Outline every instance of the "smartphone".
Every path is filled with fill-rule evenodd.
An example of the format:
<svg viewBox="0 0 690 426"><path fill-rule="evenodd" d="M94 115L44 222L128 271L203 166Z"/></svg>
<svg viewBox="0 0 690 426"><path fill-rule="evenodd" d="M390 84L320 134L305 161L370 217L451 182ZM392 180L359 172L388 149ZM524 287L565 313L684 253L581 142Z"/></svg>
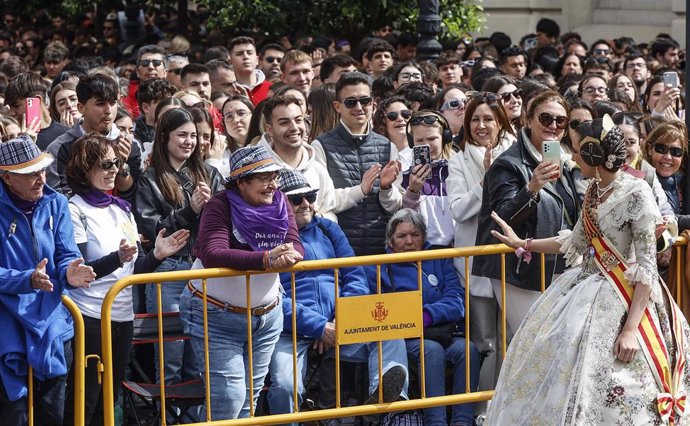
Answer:
<svg viewBox="0 0 690 426"><path fill-rule="evenodd" d="M677 72L673 71L668 71L663 73L663 81L665 86L670 85L675 88L679 87L680 84L679 79Z"/></svg>
<svg viewBox="0 0 690 426"><path fill-rule="evenodd" d="M562 173L561 148L560 141L552 140L543 140L542 155L542 162L550 162L559 165L559 173L558 177L560 177Z"/></svg>
<svg viewBox="0 0 690 426"><path fill-rule="evenodd" d="M30 97L25 100L26 104L25 113L25 127L27 130L29 126L35 118L38 118L37 126L35 130L40 129L41 113L41 97Z"/></svg>
<svg viewBox="0 0 690 426"><path fill-rule="evenodd" d="M415 145L413 148L413 156L414 162L413 166L431 164L430 151L430 145L426 144L422 145Z"/></svg>

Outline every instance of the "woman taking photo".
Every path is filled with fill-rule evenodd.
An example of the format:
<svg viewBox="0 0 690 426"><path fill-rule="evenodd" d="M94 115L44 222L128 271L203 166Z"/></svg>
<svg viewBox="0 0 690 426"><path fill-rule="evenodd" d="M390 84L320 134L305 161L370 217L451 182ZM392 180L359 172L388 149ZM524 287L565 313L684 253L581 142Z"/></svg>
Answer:
<svg viewBox="0 0 690 426"><path fill-rule="evenodd" d="M455 226L455 234L454 247L474 246L476 238L479 214L482 203L482 192L485 174L494 160L512 145L509 138L503 136L507 133L511 133L512 129L502 107L495 99L491 100L485 96L478 96L471 99L467 106L464 127L469 130L460 144L460 151L454 154L448 162L448 177L447 181L448 199ZM497 307L490 279L471 275L470 282L471 305L475 307L470 318L473 339L478 345L483 354L497 349L495 326L490 326L496 323ZM466 282L464 257L458 257L453 261L462 283ZM473 261L470 257L470 270Z"/></svg>
<svg viewBox="0 0 690 426"><path fill-rule="evenodd" d="M396 147L399 152L409 148L406 133L407 123L412 115L412 111L409 103L401 96L393 96L386 99L380 104L375 113L373 118L374 126L374 131L388 138Z"/></svg>
<svg viewBox="0 0 690 426"><path fill-rule="evenodd" d="M491 425L548 423L553 424L683 424L684 390L690 386L690 374L686 360L690 347L684 337L690 334L686 321L657 272L655 228L661 221L651 190L620 169L627 157L623 133L606 117L578 126L574 157L585 176L591 178L581 215L572 232L553 237L530 240L517 235L509 225L497 215L492 214L502 231L491 231L497 239L511 247L534 252L564 255L570 265L581 264L563 273L544 294L537 305L525 319L510 345L486 420Z"/></svg>
<svg viewBox="0 0 690 426"><path fill-rule="evenodd" d="M136 217L139 230L148 240L155 241L156 235L164 228L171 232L183 229L190 231L190 237L186 245L173 256L166 257L155 272L165 272L191 269L193 259L192 248L197 236L198 223L202 209L211 196L222 188L222 178L214 168L204 164L200 154L201 146L192 115L184 108L168 110L161 117L157 126L152 155L152 163L139 180L136 195ZM178 341L164 343L165 363L165 384L172 384L198 377L198 369L189 342ZM187 281L162 282L162 312L178 312L180 295ZM147 312L158 313L156 286L150 283L146 290Z"/></svg>
<svg viewBox="0 0 690 426"><path fill-rule="evenodd" d="M478 225L476 245L494 244L495 240L489 232L494 227L490 212L495 212L510 224L522 238L536 238L553 235L563 229L572 229L578 217L580 204L572 172L568 166L541 160L544 141L560 141L568 125L568 108L564 99L554 91L544 91L533 99L527 115L527 123L518 136L517 142L495 161L485 176ZM540 295L541 269L541 257L535 256L529 263L514 256L506 256L506 306L500 306L505 310L509 326L513 331L517 329L523 318ZM501 282L501 256L493 255L474 258L473 274L490 279L500 305L502 299ZM554 276L563 272L565 265L562 256L546 255L545 260L545 286L549 286Z"/></svg>
<svg viewBox="0 0 690 426"><path fill-rule="evenodd" d="M246 281L245 276L209 279L207 288L208 342L208 360L204 361L204 308L202 298L203 284L198 280L192 280L181 295L181 317L196 353L199 354L199 366L204 372L207 361L211 382L204 385L210 390L211 417L214 421L249 416L251 404L255 404L262 387L272 354L283 328L283 318L281 304L281 285L277 272L252 276L251 283L250 306L247 306ZM232 154L230 176L225 190L215 195L205 207L199 227L199 238L194 250L196 256L195 269L225 267L240 270L269 270L286 268L301 260L304 252L295 220L284 194L277 190L278 171L282 169L262 146L240 148ZM251 309L253 330L252 335L253 372L246 371L248 362L247 309ZM249 393L251 379L254 395Z"/></svg>
<svg viewBox="0 0 690 426"><path fill-rule="evenodd" d="M101 354L101 307L106 294L117 281L132 274L153 272L163 259L174 254L185 245L189 236L189 230L179 230L165 237L166 230L162 229L156 234L155 248L145 255L139 241L137 226L128 202L108 194L113 190L121 159L117 158L110 142L103 137L96 135L86 135L74 143L71 157L66 170L68 184L75 195L69 201L70 212L75 232L75 240L87 264L95 270L96 280L87 288L78 288L70 291L70 295L84 316L86 354ZM134 314L133 310L132 287L126 287L115 299L111 316L112 344L117 350L113 352L113 374L116 397L127 366L132 342ZM101 388L95 366L91 363L86 371L85 406L85 425L99 422L103 416L100 401ZM65 406L67 424L73 424L73 382L69 380L68 400Z"/></svg>

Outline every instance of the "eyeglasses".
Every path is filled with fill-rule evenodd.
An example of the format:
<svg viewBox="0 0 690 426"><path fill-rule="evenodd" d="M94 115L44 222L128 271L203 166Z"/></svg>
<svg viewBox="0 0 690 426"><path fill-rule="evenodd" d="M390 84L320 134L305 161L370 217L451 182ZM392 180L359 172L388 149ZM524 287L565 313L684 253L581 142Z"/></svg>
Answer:
<svg viewBox="0 0 690 426"><path fill-rule="evenodd" d="M664 155L668 153L673 157L677 158L681 158L683 155L683 148L679 147L670 147L667 145L660 143L656 143L654 146L654 151L659 154Z"/></svg>
<svg viewBox="0 0 690 426"><path fill-rule="evenodd" d="M279 63L281 62L283 58L282 57L268 56L265 59L266 61L270 63L275 63L273 62Z"/></svg>
<svg viewBox="0 0 690 426"><path fill-rule="evenodd" d="M625 138L627 139L623 139L623 141L627 147L631 147L636 145L638 144L638 140L630 138Z"/></svg>
<svg viewBox="0 0 690 426"><path fill-rule="evenodd" d="M466 101L465 99L452 99L445 102L441 107L440 109L443 113L443 111L452 110L463 108L465 107Z"/></svg>
<svg viewBox="0 0 690 426"><path fill-rule="evenodd" d="M162 66L164 63L164 61L159 59L143 59L139 61L139 66L142 67L149 67L152 63L155 68Z"/></svg>
<svg viewBox="0 0 690 426"><path fill-rule="evenodd" d="M505 92L499 95L502 101L506 102L510 101L511 97L517 99L521 98L522 92L521 88L511 92Z"/></svg>
<svg viewBox="0 0 690 426"><path fill-rule="evenodd" d="M303 199L306 199L309 204L310 204L314 203L317 197L317 193L315 192L310 192L312 193L303 194L289 195L287 196L290 203L294 205L298 205L302 204Z"/></svg>
<svg viewBox="0 0 690 426"><path fill-rule="evenodd" d="M610 49L594 49L593 52L594 54L607 55L610 53Z"/></svg>
<svg viewBox="0 0 690 426"><path fill-rule="evenodd" d="M399 74L398 79L398 80L407 81L422 81L422 74L420 73L412 73L404 72Z"/></svg>
<svg viewBox="0 0 690 426"><path fill-rule="evenodd" d="M438 116L431 114L427 115L421 115L413 116L408 123L412 126L416 126L422 124L429 125L433 125L438 122L440 122L440 118Z"/></svg>
<svg viewBox="0 0 690 426"><path fill-rule="evenodd" d="M232 121L236 119L238 120L242 120L246 117L251 114L251 112L247 110L239 110L234 113L230 112L230 113L225 114L224 119L226 121Z"/></svg>
<svg viewBox="0 0 690 426"><path fill-rule="evenodd" d="M266 174L268 173L264 173L262 174L255 174L250 176L250 178L258 181L265 186L267 186L271 184L272 183L277 185L278 178L278 174L274 173Z"/></svg>
<svg viewBox="0 0 690 426"><path fill-rule="evenodd" d="M404 120L409 120L412 115L412 111L410 110L403 110L399 111L391 111L385 114L386 118L390 121L396 121L400 115Z"/></svg>
<svg viewBox="0 0 690 426"><path fill-rule="evenodd" d="M577 119L573 119L569 121L569 127L574 130L581 124L586 122L590 122L592 120L583 120Z"/></svg>
<svg viewBox="0 0 690 426"><path fill-rule="evenodd" d="M102 170L107 171L111 169L114 166L119 169L121 164L121 160L119 159L115 159L113 160L109 160L101 161L99 165Z"/></svg>
<svg viewBox="0 0 690 426"><path fill-rule="evenodd" d="M647 68L647 66L646 62L629 62L626 66L626 68L630 69L639 68Z"/></svg>
<svg viewBox="0 0 690 426"><path fill-rule="evenodd" d="M608 88L604 87L588 87L583 89L583 93L590 95L592 95L596 93L602 94L606 94L608 90Z"/></svg>
<svg viewBox="0 0 690 426"><path fill-rule="evenodd" d="M559 129L565 129L568 124L569 120L567 116L559 116L555 117L549 113L545 112L539 115L538 118L539 123L546 127L550 127L552 123L556 122L556 127Z"/></svg>
<svg viewBox="0 0 690 426"><path fill-rule="evenodd" d="M341 101L343 105L347 108L353 108L359 103L362 107L366 107L372 103L373 99L371 96L364 96L359 98L350 97L346 98Z"/></svg>

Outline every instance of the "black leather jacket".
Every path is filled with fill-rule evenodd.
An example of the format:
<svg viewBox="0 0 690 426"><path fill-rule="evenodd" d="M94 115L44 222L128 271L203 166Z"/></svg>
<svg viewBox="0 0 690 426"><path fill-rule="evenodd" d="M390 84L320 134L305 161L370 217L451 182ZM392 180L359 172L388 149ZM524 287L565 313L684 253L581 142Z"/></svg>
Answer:
<svg viewBox="0 0 690 426"><path fill-rule="evenodd" d="M195 213L190 204L191 196L191 191L182 190L185 198L183 204L179 206L174 206L165 199L156 182L154 166L150 166L142 175L137 184L135 199L135 216L139 232L154 243L157 234L161 229L166 228L166 235L181 229L188 229L192 233L185 247L178 251L175 257L183 257L192 256L192 248L196 240L199 221L201 213ZM214 167L204 165L210 179L209 186L213 194L224 189L224 180ZM187 167L183 167L179 173L186 173ZM178 181L182 183L182 178L178 176Z"/></svg>
<svg viewBox="0 0 690 426"><path fill-rule="evenodd" d="M538 163L528 150L526 144L531 144L524 130L519 133L517 142L496 159L486 174L484 182L482 207L480 211L476 240L476 245L496 244L500 242L490 234L491 229L501 230L489 215L494 211L513 228L520 238L545 238L556 236L561 229L572 229L579 217L581 204L576 192L572 170L564 165L562 178L555 184L549 183L539 192L535 200L530 197L527 186ZM535 252L529 265L512 254L506 254L506 282L524 289L539 290L541 278L541 256ZM494 279L501 279L501 259L499 255L474 257L473 274ZM545 280L548 288L555 273L562 273L566 267L562 255L545 255ZM565 202L560 194L567 194L571 198Z"/></svg>

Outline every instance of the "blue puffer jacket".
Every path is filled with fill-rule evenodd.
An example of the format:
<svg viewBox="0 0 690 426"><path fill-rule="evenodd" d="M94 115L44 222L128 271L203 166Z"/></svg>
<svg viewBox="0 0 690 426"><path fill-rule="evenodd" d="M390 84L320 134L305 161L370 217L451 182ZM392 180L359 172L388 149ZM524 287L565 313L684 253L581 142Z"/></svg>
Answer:
<svg viewBox="0 0 690 426"><path fill-rule="evenodd" d="M73 336L72 318L61 302L61 296L67 287L66 272L69 263L80 256L75 240L67 199L47 186L44 187L44 194L35 207L31 225L23 214L10 199L4 184L0 184L0 342L0 377L10 400L16 400L27 395L26 383L28 366L27 360L34 370L34 375L40 380L65 375L68 370L64 355L64 342ZM51 277L53 292L33 290L31 286L30 277L36 266L43 258L47 258L46 273Z"/></svg>
<svg viewBox="0 0 690 426"><path fill-rule="evenodd" d="M326 323L333 320L335 311L334 274L333 269L309 271L296 273L295 280L297 316L296 321L298 334L304 337L318 339L322 336ZM304 249L304 260L319 260L354 256L354 252L339 225L331 220L320 217L314 217L310 223L300 230L300 236ZM341 297L369 294L365 273L363 267L339 268L339 288ZM280 273L280 280L286 292L283 302L284 322L284 330L292 332L292 302L291 273Z"/></svg>
<svg viewBox="0 0 690 426"><path fill-rule="evenodd" d="M464 317L464 298L458 277L453 265L452 259L427 260L422 262L422 275L423 285L422 290L423 310L429 313L432 318L432 325L447 322L456 322ZM409 291L418 289L418 272L416 263L381 264L381 292ZM376 292L376 266L368 266L366 270L371 293ZM427 241L423 250L428 250L431 246ZM387 253L391 252L390 248L387 248Z"/></svg>

